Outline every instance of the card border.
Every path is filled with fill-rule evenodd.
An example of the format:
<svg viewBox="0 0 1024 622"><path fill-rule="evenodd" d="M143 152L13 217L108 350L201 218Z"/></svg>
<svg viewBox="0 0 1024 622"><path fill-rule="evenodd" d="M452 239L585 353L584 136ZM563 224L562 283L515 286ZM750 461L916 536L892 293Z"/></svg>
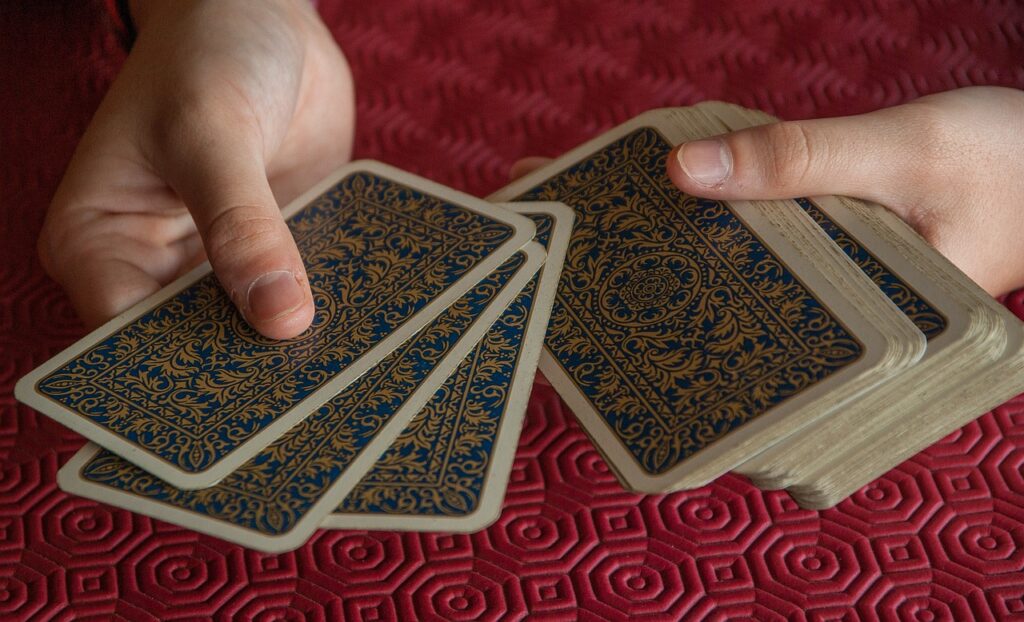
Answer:
<svg viewBox="0 0 1024 622"><path fill-rule="evenodd" d="M965 303L957 300L932 276L926 274L911 261L901 255L897 247L874 231L847 206L835 196L817 196L805 198L829 218L860 246L868 251L883 267L902 281L945 318L946 325L942 332L928 341L928 352L964 338L970 332L970 307ZM735 131L755 127L754 123L742 117L733 105L710 100L699 105L719 118L721 122ZM882 240L878 248L872 248L862 243L864 237ZM951 315L949 307L956 308L961 315ZM879 206L887 215L892 213ZM780 200L790 203L794 200Z"/></svg>
<svg viewBox="0 0 1024 622"><path fill-rule="evenodd" d="M217 520L165 502L138 496L100 484L84 480L81 476L81 468L103 448L94 443L85 444L58 472L57 481L60 490L142 514L253 549L269 553L280 553L296 549L307 541L324 519L358 483L464 359L537 272L543 263L545 254L540 245L532 241L517 252L526 254L526 260L493 300L476 319L452 349L409 396L405 402L350 464L288 532L272 535Z"/></svg>
<svg viewBox="0 0 1024 622"><path fill-rule="evenodd" d="M441 313L446 308L533 239L536 227L528 218L495 207L485 201L376 161L358 160L339 168L290 203L281 211L286 220L348 175L364 172L380 176L435 196L512 227L512 236L386 337L374 345L344 370L208 468L191 473L144 450L87 418L38 393L36 386L46 376L157 305L209 274L212 269L207 261L115 317L30 372L17 382L14 393L17 400L117 454L180 489L197 489L211 486L239 467L291 427L304 419Z"/></svg>
<svg viewBox="0 0 1024 622"><path fill-rule="evenodd" d="M988 359L994 370L1014 364L1013 354L1021 349L1021 325L1012 315L945 258L891 211L879 205L854 199L855 203L835 196L807 198L889 270L915 291L945 317L947 324L944 331L929 341L921 365L948 367L948 358L969 348L976 357ZM823 471L821 467L809 470L791 460L786 465L787 447L795 442L790 436L767 450L768 462L755 456L735 470L751 478L758 487L769 489L789 488L794 497L806 507L821 509L832 506L860 486L847 481L843 496L836 496L834 470ZM778 120L769 115L720 102L701 103L734 131ZM935 383L921 377L921 386L907 388L911 396L924 388L933 397L944 397L955 403L961 400L957 397L976 389L979 381L968 381L954 388L930 386ZM866 445L879 436L892 434L892 427L899 428L897 436L914 427L907 419L922 418L921 414L908 413L908 417L894 419L876 428L866 436L855 439L855 444ZM980 332L987 326L1006 335L1004 347L984 346ZM801 446L809 442L805 437L814 429L797 431L796 445ZM900 387L885 383L877 389L885 395L899 391ZM918 446L914 451L901 455L904 460L930 443L911 443ZM933 443L948 431L925 434ZM875 229L884 225L891 231L892 239ZM870 215L860 216L856 209L870 210ZM828 485L811 485L814 477ZM874 246L862 243L864 239L872 240ZM960 417L956 425L963 425L967 421ZM905 256L906 249L917 258ZM849 465L851 457L841 458ZM872 478L863 477L861 485ZM901 394L896 402L906 400ZM832 486L828 493L818 493ZM800 493L814 490L804 496Z"/></svg>
<svg viewBox="0 0 1024 622"><path fill-rule="evenodd" d="M591 439L624 485L637 492L658 493L702 486L739 465L747 458L733 446L742 446L767 427L776 426L791 413L822 399L843 382L856 379L883 364L888 349L887 338L859 314L850 300L823 276L794 260L805 260L785 247L793 245L772 232L756 230L763 244L771 250L804 285L816 292L832 313L861 343L864 349L859 359L800 393L792 396L680 462L661 474L651 475L641 468L632 454L610 430L607 423L587 397L572 381L546 347L538 366L577 417ZM649 127L659 132L672 144L680 143L685 131L668 118L678 108L662 108L646 112L588 141L490 195L487 199L495 202L508 201L577 163L594 152L640 128ZM750 229L755 230L750 218L761 220L752 209L736 209L736 214ZM917 357L924 352L923 335ZM736 208L746 202L728 201ZM822 297L821 291L829 291L828 298Z"/></svg>
<svg viewBox="0 0 1024 622"><path fill-rule="evenodd" d="M498 203L502 208L526 215L535 213L550 216L554 221L544 264L539 271L539 280L509 390L510 397L505 406L502 421L494 441L495 449L488 466L478 505L472 512L458 516L430 516L378 513L332 512L324 518L321 527L328 529L348 529L414 531L441 531L451 533L466 533L480 530L497 520L500 514L527 406L532 393L531 389L540 357L561 270L572 229L574 214L570 208L559 202ZM506 436L514 433L516 442L501 442L503 432Z"/></svg>

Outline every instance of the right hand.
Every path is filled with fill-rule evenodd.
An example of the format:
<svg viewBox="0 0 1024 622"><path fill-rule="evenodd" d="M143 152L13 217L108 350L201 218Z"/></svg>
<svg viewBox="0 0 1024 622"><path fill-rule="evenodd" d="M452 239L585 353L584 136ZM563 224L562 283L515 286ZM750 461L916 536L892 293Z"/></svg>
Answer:
<svg viewBox="0 0 1024 622"><path fill-rule="evenodd" d="M279 208L350 157L354 126L354 101L350 73L341 52L307 0L139 0L132 5L139 36L123 68L85 132L53 200L38 242L45 270L66 289L75 308L90 328L102 323L208 258L218 278L246 319L257 331L271 338L292 338L310 326L314 310L304 266Z"/></svg>
<svg viewBox="0 0 1024 622"><path fill-rule="evenodd" d="M917 231L968 276L993 295L1001 295L1024 286L1024 254L1020 250L1024 232L1024 91L997 87L970 87L927 96L906 104L855 116L768 124L682 145L668 158L667 171L674 184L688 194L715 199L774 199L839 194L870 200L889 208Z"/></svg>

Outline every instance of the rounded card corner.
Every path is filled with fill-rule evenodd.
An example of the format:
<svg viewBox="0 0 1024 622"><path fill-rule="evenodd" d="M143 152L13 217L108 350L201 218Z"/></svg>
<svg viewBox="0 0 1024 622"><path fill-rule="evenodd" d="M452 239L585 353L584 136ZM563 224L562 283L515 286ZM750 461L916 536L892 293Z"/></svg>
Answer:
<svg viewBox="0 0 1024 622"><path fill-rule="evenodd" d="M13 394L16 400L28 406L33 407L30 402L37 394L37 388L39 380L37 372L33 371L21 377L16 383Z"/></svg>

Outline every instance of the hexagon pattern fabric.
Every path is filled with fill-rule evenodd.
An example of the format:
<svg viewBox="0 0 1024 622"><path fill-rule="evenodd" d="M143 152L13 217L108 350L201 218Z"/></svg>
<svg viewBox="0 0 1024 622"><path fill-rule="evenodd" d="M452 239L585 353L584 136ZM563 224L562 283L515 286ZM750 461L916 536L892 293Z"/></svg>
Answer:
<svg viewBox="0 0 1024 622"><path fill-rule="evenodd" d="M127 619L561 620L689 619L908 620L1024 619L1024 398L1012 400L921 453L828 512L801 511L784 493L763 493L731 474L700 490L644 498L624 491L551 389L535 388L501 519L485 532L463 535L322 531L293 554L262 555L158 521L64 494L56 488L55 471L81 444L83 439L13 401L14 380L83 334L61 290L44 276L33 249L47 203L82 131L125 57L123 40L98 1L9 2L0 15L0 189L0 620ZM554 155L648 108L721 99L792 118L853 113L899 103L923 94L977 83L1024 87L1024 7L1012 1L937 2L771 0L766 2L507 0L469 3L445 0L321 1L318 8L352 63L358 89L357 156L379 159L480 195L503 185L511 162L525 154ZM1024 316L1024 294L1017 292L1006 303Z"/></svg>

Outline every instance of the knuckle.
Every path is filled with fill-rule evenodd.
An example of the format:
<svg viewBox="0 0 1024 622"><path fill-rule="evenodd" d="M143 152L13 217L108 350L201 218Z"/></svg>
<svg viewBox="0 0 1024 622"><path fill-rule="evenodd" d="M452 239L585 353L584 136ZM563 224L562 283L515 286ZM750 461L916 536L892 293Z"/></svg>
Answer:
<svg viewBox="0 0 1024 622"><path fill-rule="evenodd" d="M152 152L157 154L176 153L187 151L196 141L199 136L198 125L202 120L209 119L204 104L186 93L172 103L162 107L152 126Z"/></svg>
<svg viewBox="0 0 1024 622"><path fill-rule="evenodd" d="M150 150L155 154L187 154L198 153L206 147L211 136L215 136L221 128L239 128L238 136L245 136L250 128L244 124L249 122L250 117L241 106L232 106L216 97L211 97L199 87L183 87L180 93L161 106L153 119Z"/></svg>
<svg viewBox="0 0 1024 622"><path fill-rule="evenodd" d="M957 159L958 152L962 151L956 125L943 108L928 101L910 102L903 107L904 117L903 122L910 132L910 147L919 154L918 160L933 165ZM924 168L930 168L927 164Z"/></svg>
<svg viewBox="0 0 1024 622"><path fill-rule="evenodd" d="M279 247L284 235L290 234L280 217L266 214L265 208L253 205L234 205L222 211L212 219L206 229L207 253L213 263L225 266L243 265Z"/></svg>
<svg viewBox="0 0 1024 622"><path fill-rule="evenodd" d="M922 206L917 208L913 216L920 222L924 222L924 213L929 210L924 205L929 203L922 198L938 187L948 186L950 175L956 175L958 170L969 169L976 156L958 135L956 123L943 108L926 101L917 101L893 109L894 134L899 137L896 141L900 151L914 156L905 160L899 172L901 179L902 192L915 197ZM961 176L961 183L969 186L977 183L973 178Z"/></svg>
<svg viewBox="0 0 1024 622"><path fill-rule="evenodd" d="M768 166L765 174L771 183L781 187L799 186L807 177L813 166L814 158L819 156L820 147L816 141L816 137L800 122L781 122L766 127L767 159Z"/></svg>

